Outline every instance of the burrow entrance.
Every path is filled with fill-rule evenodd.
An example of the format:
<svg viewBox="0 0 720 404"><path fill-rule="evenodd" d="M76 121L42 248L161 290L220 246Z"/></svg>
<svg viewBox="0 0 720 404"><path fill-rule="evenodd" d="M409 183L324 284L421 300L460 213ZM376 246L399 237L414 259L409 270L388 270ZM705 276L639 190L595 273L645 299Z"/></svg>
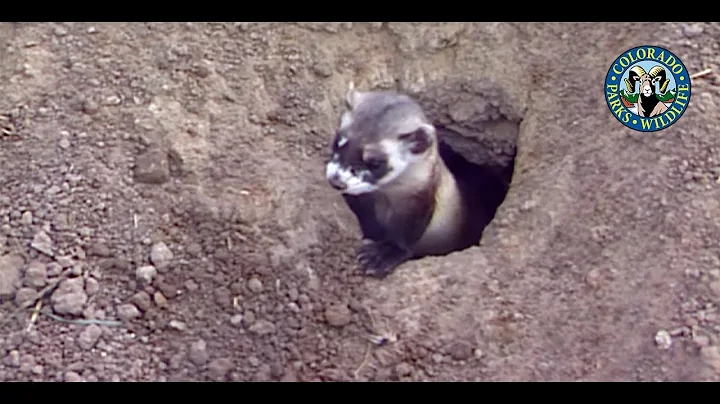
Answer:
<svg viewBox="0 0 720 404"><path fill-rule="evenodd" d="M478 243L485 228L494 218L499 207L505 199L513 176L519 131L522 120L521 113L511 105L505 93L499 85L488 81L476 83L459 82L434 86L423 92L410 95L418 100L438 130L440 154L450 170L464 187L475 196L474 200L478 208L484 211L483 219L477 225Z"/></svg>

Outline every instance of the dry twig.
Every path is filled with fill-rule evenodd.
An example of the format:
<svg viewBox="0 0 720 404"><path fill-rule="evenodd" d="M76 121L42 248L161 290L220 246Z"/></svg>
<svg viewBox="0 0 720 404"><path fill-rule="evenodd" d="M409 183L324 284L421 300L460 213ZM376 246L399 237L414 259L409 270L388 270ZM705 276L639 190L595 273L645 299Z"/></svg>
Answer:
<svg viewBox="0 0 720 404"><path fill-rule="evenodd" d="M708 75L712 73L712 69L708 68L705 69L697 73L690 75L690 79L692 80L693 79L700 78Z"/></svg>

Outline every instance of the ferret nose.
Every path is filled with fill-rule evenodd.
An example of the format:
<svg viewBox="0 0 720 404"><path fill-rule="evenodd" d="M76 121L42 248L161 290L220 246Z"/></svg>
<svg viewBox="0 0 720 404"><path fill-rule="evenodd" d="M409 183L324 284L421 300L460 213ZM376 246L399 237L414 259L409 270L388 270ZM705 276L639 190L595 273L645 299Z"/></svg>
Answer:
<svg viewBox="0 0 720 404"><path fill-rule="evenodd" d="M337 175L331 175L328 180L331 186L336 189L341 191L346 189L348 187L347 186L344 182L340 181L339 176Z"/></svg>

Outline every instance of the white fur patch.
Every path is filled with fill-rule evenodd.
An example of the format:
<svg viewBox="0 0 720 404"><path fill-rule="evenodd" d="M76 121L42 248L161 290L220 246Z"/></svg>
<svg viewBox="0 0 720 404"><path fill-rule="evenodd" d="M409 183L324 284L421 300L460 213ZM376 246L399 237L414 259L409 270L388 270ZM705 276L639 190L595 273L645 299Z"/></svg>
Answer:
<svg viewBox="0 0 720 404"><path fill-rule="evenodd" d="M363 181L361 176L363 172L357 173L361 175L354 175L351 170L341 166L337 161L336 155L326 166L326 177L329 181L332 177L336 177L348 187L342 192L346 194L355 195L377 191L377 186L373 184Z"/></svg>
<svg viewBox="0 0 720 404"><path fill-rule="evenodd" d="M389 156L388 160L389 172L382 178L378 182L379 185L386 185L394 181L406 171L410 165L419 160L421 157L412 154L402 142L395 140L385 140L380 142L380 145L384 153L385 153Z"/></svg>
<svg viewBox="0 0 720 404"><path fill-rule="evenodd" d="M347 138L343 137L342 137L338 139L338 142L337 147L340 148L347 144L348 140Z"/></svg>
<svg viewBox="0 0 720 404"><path fill-rule="evenodd" d="M352 119L352 114L349 112L344 112L341 116L341 118L339 130L341 130L345 129L351 125L353 120Z"/></svg>

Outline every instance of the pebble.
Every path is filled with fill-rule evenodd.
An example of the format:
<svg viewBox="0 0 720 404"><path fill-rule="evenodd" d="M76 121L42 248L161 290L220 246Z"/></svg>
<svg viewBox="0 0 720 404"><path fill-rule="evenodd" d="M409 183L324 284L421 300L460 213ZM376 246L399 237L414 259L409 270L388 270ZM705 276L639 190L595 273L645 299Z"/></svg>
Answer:
<svg viewBox="0 0 720 404"><path fill-rule="evenodd" d="M48 278L49 277L54 277L59 276L62 272L62 266L56 262L51 262L46 265L46 270Z"/></svg>
<svg viewBox="0 0 720 404"><path fill-rule="evenodd" d="M404 377L411 376L413 372L413 369L411 365L405 362L401 362L403 363L398 364L395 369L397 375L401 377Z"/></svg>
<svg viewBox="0 0 720 404"><path fill-rule="evenodd" d="M162 308L167 306L167 300L165 296L160 292L159 291L154 293L153 298L154 301L157 306Z"/></svg>
<svg viewBox="0 0 720 404"><path fill-rule="evenodd" d="M68 149L71 145L70 141L67 137L63 137L59 140L58 145L59 147L64 150Z"/></svg>
<svg viewBox="0 0 720 404"><path fill-rule="evenodd" d="M116 309L117 311L118 318L123 321L127 321L131 319L137 318L141 316L141 313L135 305L128 303L119 305Z"/></svg>
<svg viewBox="0 0 720 404"><path fill-rule="evenodd" d="M85 291L88 296L94 295L98 292L100 287L98 281L94 278L90 277L85 280Z"/></svg>
<svg viewBox="0 0 720 404"><path fill-rule="evenodd" d="M64 377L65 382L81 382L83 381L81 376L77 373L73 371L69 371L65 372Z"/></svg>
<svg viewBox="0 0 720 404"><path fill-rule="evenodd" d="M56 257L56 261L63 269L71 267L74 263L74 261L70 255L64 255Z"/></svg>
<svg viewBox="0 0 720 404"><path fill-rule="evenodd" d="M720 374L720 347L716 346L706 346L700 349L700 353L703 360L706 364L712 368L715 372Z"/></svg>
<svg viewBox="0 0 720 404"><path fill-rule="evenodd" d="M161 184L167 182L169 178L169 165L167 155L168 154L158 149L153 149L135 158L134 177L135 182L149 184Z"/></svg>
<svg viewBox="0 0 720 404"><path fill-rule="evenodd" d="M37 261L33 261L29 263L25 273L25 283L29 286L39 288L45 286L47 279L47 269L45 264L41 262Z"/></svg>
<svg viewBox="0 0 720 404"><path fill-rule="evenodd" d="M666 350L670 348L672 344L672 338L669 333L665 330L659 330L656 334L654 339L659 349Z"/></svg>
<svg viewBox="0 0 720 404"><path fill-rule="evenodd" d="M47 233L41 230L35 234L31 243L31 247L49 256L53 256L54 255L52 247L53 243L51 239Z"/></svg>
<svg viewBox="0 0 720 404"><path fill-rule="evenodd" d="M171 320L168 325L171 328L175 329L179 331L183 331L187 330L187 325L183 322L176 320Z"/></svg>
<svg viewBox="0 0 720 404"><path fill-rule="evenodd" d="M62 37L68 34L68 31L63 27L56 27L54 30L54 34L59 37Z"/></svg>
<svg viewBox="0 0 720 404"><path fill-rule="evenodd" d="M259 293L263 290L263 286L261 281L258 278L254 277L248 281L248 288L251 292L255 293Z"/></svg>
<svg viewBox="0 0 720 404"><path fill-rule="evenodd" d="M15 304L18 306L22 306L30 302L34 302L39 296L38 292L34 288L27 287L18 289L15 295Z"/></svg>
<svg viewBox="0 0 720 404"><path fill-rule="evenodd" d="M97 342L102 334L102 330L99 326L95 324L91 324L83 329L78 336L77 341L78 345L84 350L88 350L94 347Z"/></svg>
<svg viewBox="0 0 720 404"><path fill-rule="evenodd" d="M25 211L22 215L21 219L21 223L24 225L31 225L33 222L33 215L31 211Z"/></svg>
<svg viewBox="0 0 720 404"><path fill-rule="evenodd" d="M101 243L96 243L91 246L89 250L89 254L92 255L106 258L111 256L111 253L109 249L105 244Z"/></svg>
<svg viewBox="0 0 720 404"><path fill-rule="evenodd" d="M242 326L243 319L243 315L241 314L235 314L237 315L233 315L230 319L230 322L233 326L238 327Z"/></svg>
<svg viewBox="0 0 720 404"><path fill-rule="evenodd" d="M249 327L249 331L255 334L260 335L264 335L271 334L276 332L276 326L272 323L266 320L258 320Z"/></svg>
<svg viewBox="0 0 720 404"><path fill-rule="evenodd" d="M155 268L159 270L164 269L167 267L174 256L172 252L164 242L158 242L151 247L150 258L151 261L155 267Z"/></svg>
<svg viewBox="0 0 720 404"><path fill-rule="evenodd" d="M691 24L683 27L683 31L684 35L688 38L694 38L700 35L704 32L704 28L701 25L697 24Z"/></svg>
<svg viewBox="0 0 720 404"><path fill-rule="evenodd" d="M84 282L82 278L72 278L63 280L55 291L51 296L51 303L55 313L62 314L81 315L85 304L87 303L88 297L84 289Z"/></svg>
<svg viewBox="0 0 720 404"><path fill-rule="evenodd" d="M197 366L201 366L205 364L209 359L209 354L207 351L207 343L201 339L191 344L189 349L188 358L191 362Z"/></svg>
<svg viewBox="0 0 720 404"><path fill-rule="evenodd" d="M0 298L11 298L15 292L16 284L20 281L21 269L25 262L22 256L14 254L8 254L0 257Z"/></svg>
<svg viewBox="0 0 720 404"><path fill-rule="evenodd" d="M20 354L18 350L11 350L8 355L7 362L9 366L16 368L20 366Z"/></svg>
<svg viewBox="0 0 720 404"><path fill-rule="evenodd" d="M147 265L145 266L141 266L136 269L136 280L142 285L148 285L152 283L153 279L157 273L156 267L151 265Z"/></svg>
<svg viewBox="0 0 720 404"><path fill-rule="evenodd" d="M351 313L349 307L345 304L330 304L326 309L324 314L326 322L330 325L334 327L342 327L350 323L351 319Z"/></svg>
<svg viewBox="0 0 720 404"><path fill-rule="evenodd" d="M229 372L233 368L233 364L231 360L227 358L219 358L211 361L208 365L208 373L211 379L215 381L225 381Z"/></svg>
<svg viewBox="0 0 720 404"><path fill-rule="evenodd" d="M716 297L720 297L720 280L714 280L716 281L712 281L709 285L709 287L711 291Z"/></svg>
<svg viewBox="0 0 720 404"><path fill-rule="evenodd" d="M131 297L130 302L132 303L139 309L143 312L147 312L151 306L151 297L147 292L143 291L139 291Z"/></svg>

